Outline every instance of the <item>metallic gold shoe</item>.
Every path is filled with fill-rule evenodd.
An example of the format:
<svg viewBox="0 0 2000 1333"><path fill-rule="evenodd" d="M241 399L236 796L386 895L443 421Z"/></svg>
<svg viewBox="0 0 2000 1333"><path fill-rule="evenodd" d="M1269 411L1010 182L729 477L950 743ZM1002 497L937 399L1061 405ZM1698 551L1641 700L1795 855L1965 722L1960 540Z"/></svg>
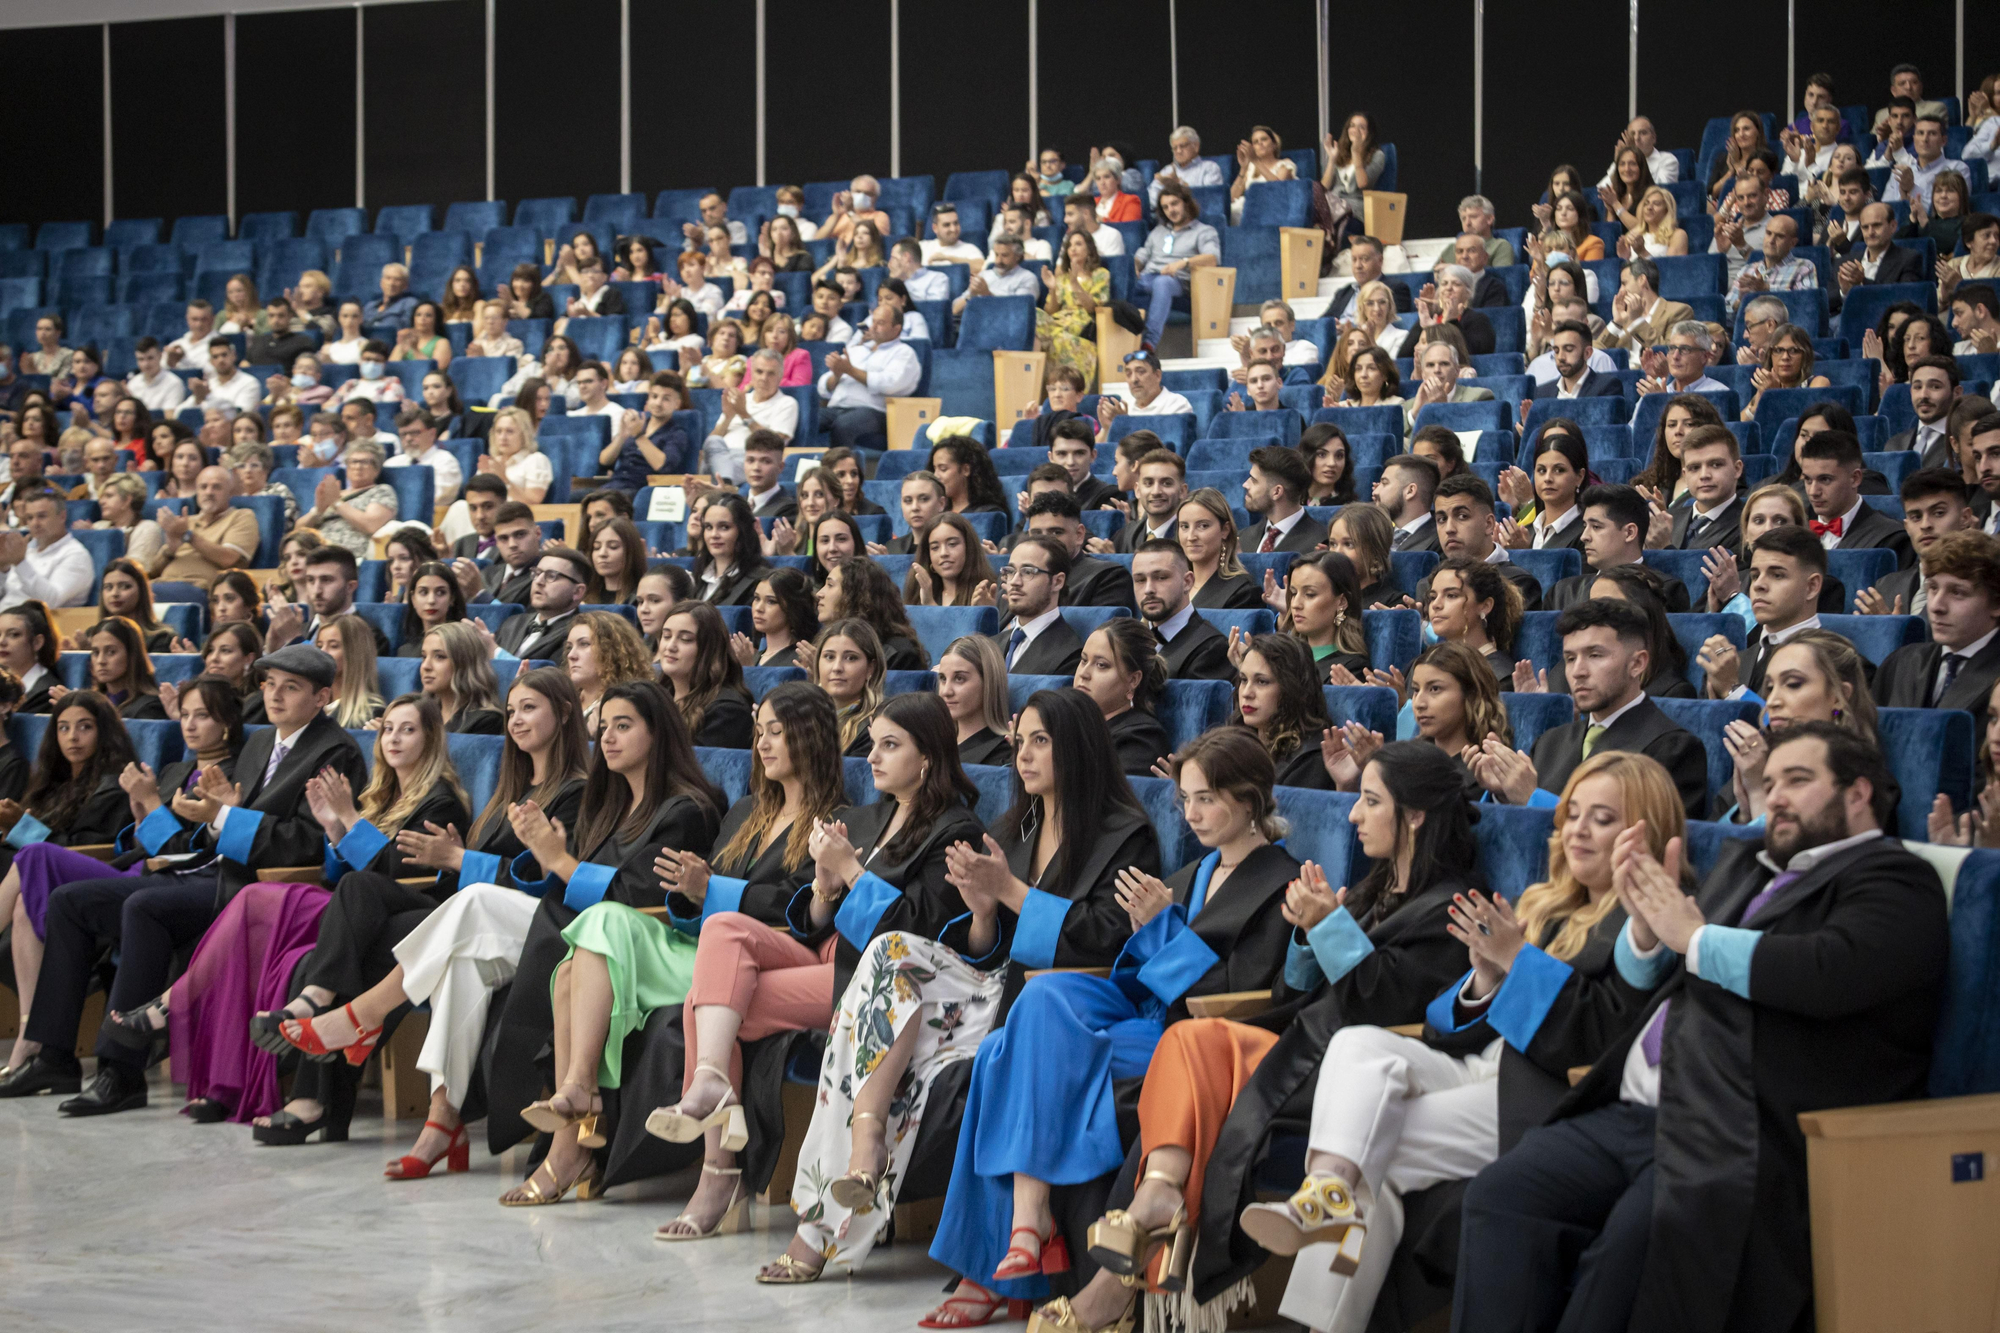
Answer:
<svg viewBox="0 0 2000 1333"><path fill-rule="evenodd" d="M792 1285L816 1282L824 1274L824 1263L816 1269L785 1252L757 1274L756 1281L761 1284L772 1285Z"/></svg>
<svg viewBox="0 0 2000 1333"><path fill-rule="evenodd" d="M1119 1276L1131 1276L1144 1272L1154 1246L1178 1242L1179 1234L1190 1226L1184 1198L1170 1222L1163 1228L1152 1230L1140 1224L1130 1212L1122 1209L1112 1210L1091 1225L1087 1238L1089 1256L1101 1267ZM1163 1172L1148 1171L1140 1181L1158 1179L1178 1189L1184 1184Z"/></svg>
<svg viewBox="0 0 2000 1333"><path fill-rule="evenodd" d="M1353 1267L1342 1267L1343 1260L1350 1264L1357 1263L1365 1230L1362 1211L1347 1182L1334 1174L1308 1174L1298 1190L1283 1203L1258 1203L1244 1208L1239 1221L1245 1233L1273 1255L1292 1256L1309 1245L1331 1243L1341 1246L1332 1271L1351 1274Z"/></svg>
<svg viewBox="0 0 2000 1333"><path fill-rule="evenodd" d="M655 1241L671 1243L706 1239L721 1234L739 1234L753 1230L748 1209L750 1199L743 1189L740 1179L742 1173L740 1168L720 1168L704 1163L701 1171L709 1174L738 1177L729 1202L717 1221L706 1230L697 1230L685 1214L656 1229L654 1236Z"/></svg>
<svg viewBox="0 0 2000 1333"><path fill-rule="evenodd" d="M1036 1308L1029 1318L1027 1333L1129 1333L1136 1321L1139 1305L1136 1298L1128 1305L1124 1313L1115 1323L1094 1327L1084 1324L1076 1317L1069 1296L1059 1296L1047 1304Z"/></svg>

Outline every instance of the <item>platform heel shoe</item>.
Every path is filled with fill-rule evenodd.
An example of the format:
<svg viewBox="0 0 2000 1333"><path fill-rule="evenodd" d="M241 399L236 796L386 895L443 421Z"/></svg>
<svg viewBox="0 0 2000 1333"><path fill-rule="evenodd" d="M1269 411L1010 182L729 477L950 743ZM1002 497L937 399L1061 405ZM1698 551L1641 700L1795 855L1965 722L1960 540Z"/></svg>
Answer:
<svg viewBox="0 0 2000 1333"><path fill-rule="evenodd" d="M1172 1245L1168 1265L1160 1284L1164 1289L1177 1290L1169 1285L1177 1259L1183 1283L1192 1250L1193 1232L1184 1200L1167 1226L1154 1230L1141 1225L1127 1210L1111 1210L1091 1226L1088 1235L1088 1251L1093 1261L1119 1277L1136 1277L1144 1272L1155 1246ZM1158 1179L1179 1189L1183 1183L1162 1172L1148 1171L1141 1181Z"/></svg>
<svg viewBox="0 0 2000 1333"><path fill-rule="evenodd" d="M1292 1256L1313 1244L1334 1244L1338 1246L1330 1271L1351 1276L1357 1269L1365 1234L1364 1214L1348 1183L1336 1174L1308 1174L1298 1190L1283 1203L1263 1203L1247 1206L1239 1218L1243 1231L1267 1251L1280 1256Z"/></svg>

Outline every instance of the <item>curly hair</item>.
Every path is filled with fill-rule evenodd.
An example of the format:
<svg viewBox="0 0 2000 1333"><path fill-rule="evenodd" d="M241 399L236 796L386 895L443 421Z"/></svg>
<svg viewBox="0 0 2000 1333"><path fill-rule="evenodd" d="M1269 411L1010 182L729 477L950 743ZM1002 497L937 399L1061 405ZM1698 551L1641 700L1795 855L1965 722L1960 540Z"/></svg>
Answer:
<svg viewBox="0 0 2000 1333"><path fill-rule="evenodd" d="M1315 743L1322 732L1331 725L1311 649L1301 640L1288 634L1271 633L1253 637L1246 653L1261 656L1279 690L1280 702L1276 714L1260 737L1275 763L1283 764L1304 744ZM1239 668L1239 688L1243 676Z"/></svg>

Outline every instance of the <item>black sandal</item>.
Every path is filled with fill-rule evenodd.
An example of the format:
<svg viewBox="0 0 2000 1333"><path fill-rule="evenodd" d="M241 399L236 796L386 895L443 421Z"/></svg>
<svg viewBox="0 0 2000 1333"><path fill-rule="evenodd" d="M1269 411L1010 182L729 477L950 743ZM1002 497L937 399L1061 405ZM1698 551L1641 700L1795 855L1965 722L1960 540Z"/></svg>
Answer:
<svg viewBox="0 0 2000 1333"><path fill-rule="evenodd" d="M163 994L128 1012L115 1012L107 1014L103 1023L103 1032L115 1042L130 1049L142 1050L168 1037L168 1029L165 1023L158 1027L152 1026L148 1020L149 1013L157 1007L164 1018L168 1012L167 994Z"/></svg>
<svg viewBox="0 0 2000 1333"><path fill-rule="evenodd" d="M281 1023L298 1020L302 1017L282 1008L278 1010L254 1013L249 1023L249 1033L252 1044L259 1049L280 1058L298 1052L298 1048L286 1042L280 1031ZM307 1021L327 1012L332 1006L320 1006L307 999L311 1012L302 1018Z"/></svg>
<svg viewBox="0 0 2000 1333"><path fill-rule="evenodd" d="M271 1115L269 1125L253 1126L253 1137L257 1142L273 1146L301 1146L315 1133L321 1134L323 1143L344 1142L348 1140L348 1126L344 1123L336 1123L330 1108L323 1108L319 1117L307 1122L291 1112L280 1111Z"/></svg>
<svg viewBox="0 0 2000 1333"><path fill-rule="evenodd" d="M224 1102L211 1098L200 1098L188 1102L181 1110L181 1114L198 1124L209 1124L221 1122L227 1118L231 1108Z"/></svg>

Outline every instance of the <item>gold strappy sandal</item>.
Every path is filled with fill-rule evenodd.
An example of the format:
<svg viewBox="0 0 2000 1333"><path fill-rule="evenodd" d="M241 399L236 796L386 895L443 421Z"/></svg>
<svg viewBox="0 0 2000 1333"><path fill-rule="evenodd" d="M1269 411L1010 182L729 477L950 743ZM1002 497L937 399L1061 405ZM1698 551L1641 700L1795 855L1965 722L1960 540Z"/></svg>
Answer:
<svg viewBox="0 0 2000 1333"><path fill-rule="evenodd" d="M1143 1274L1155 1245L1173 1245L1160 1285L1164 1290L1177 1290L1183 1285L1194 1237L1184 1198L1169 1223L1156 1231L1141 1225L1128 1210L1111 1210L1091 1226L1087 1237L1089 1254L1101 1267L1124 1278ZM1180 1191L1184 1183L1161 1171L1148 1170L1140 1182L1157 1179ZM1171 1285L1178 1274L1181 1285Z"/></svg>
<svg viewBox="0 0 2000 1333"><path fill-rule="evenodd" d="M876 1200L883 1176L883 1172L872 1172L851 1170L829 1184L828 1192L833 1201L851 1212L872 1206ZM851 1120L857 1123L864 1119L871 1119L886 1126L883 1117L874 1113L856 1111Z"/></svg>
<svg viewBox="0 0 2000 1333"><path fill-rule="evenodd" d="M701 1171L712 1175L739 1177L725 1210L706 1231L697 1230L685 1214L655 1230L654 1240L668 1243L701 1240L724 1234L741 1234L752 1230L748 1207L751 1199L743 1190L740 1179L742 1173L740 1168L720 1168L704 1163ZM686 1230L673 1230L684 1225Z"/></svg>
<svg viewBox="0 0 2000 1333"><path fill-rule="evenodd" d="M756 1281L761 1284L772 1285L789 1285L810 1283L819 1280L824 1272L824 1263L816 1269L793 1257L790 1253L784 1253L757 1274Z"/></svg>

